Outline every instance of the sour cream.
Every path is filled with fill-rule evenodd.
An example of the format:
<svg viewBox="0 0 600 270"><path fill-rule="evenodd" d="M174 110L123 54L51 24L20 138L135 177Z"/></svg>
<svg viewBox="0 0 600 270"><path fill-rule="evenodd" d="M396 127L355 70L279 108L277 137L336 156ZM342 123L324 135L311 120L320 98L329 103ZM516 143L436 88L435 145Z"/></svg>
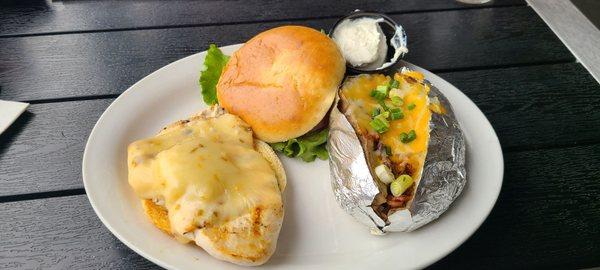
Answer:
<svg viewBox="0 0 600 270"><path fill-rule="evenodd" d="M334 30L332 37L339 47L344 57L348 63L355 67L368 68L374 69L380 67L384 64L388 48L385 35L382 30L379 24L383 19L377 19L367 17L343 20Z"/></svg>

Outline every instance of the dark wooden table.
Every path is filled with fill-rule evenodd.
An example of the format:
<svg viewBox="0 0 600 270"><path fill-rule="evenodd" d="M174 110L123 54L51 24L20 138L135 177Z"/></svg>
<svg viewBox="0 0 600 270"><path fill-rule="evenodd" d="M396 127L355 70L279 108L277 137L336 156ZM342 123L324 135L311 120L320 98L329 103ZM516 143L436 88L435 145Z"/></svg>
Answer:
<svg viewBox="0 0 600 270"><path fill-rule="evenodd" d="M262 30L285 24L297 24L326 29L340 16L357 8L387 13L404 26L408 34L410 52L406 59L438 74L466 93L487 116L500 138L505 158L504 185L494 210L478 231L454 252L431 267L439 269L457 268L500 269L529 268L578 268L600 266L600 87L536 14L522 0L497 0L482 6L466 6L451 0L359 1L288 0L276 1L211 0L200 2L176 1L165 2L151 1L122 2L72 1L48 3L44 1L3 1L0 5L0 99L31 102L32 106L0 138L0 269L134 269L159 268L121 244L101 223L88 203L81 180L81 159L86 139L98 117L117 96L139 79L170 62L206 49L209 43L225 45L243 42Z"/></svg>

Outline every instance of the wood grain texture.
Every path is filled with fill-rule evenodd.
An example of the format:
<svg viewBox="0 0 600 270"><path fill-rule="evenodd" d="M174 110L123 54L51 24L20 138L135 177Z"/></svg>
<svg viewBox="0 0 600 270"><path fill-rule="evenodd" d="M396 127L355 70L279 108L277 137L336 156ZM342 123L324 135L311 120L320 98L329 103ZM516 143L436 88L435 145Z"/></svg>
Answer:
<svg viewBox="0 0 600 270"><path fill-rule="evenodd" d="M461 72L443 73L439 75L460 89L479 106L488 118L498 135L503 148L511 150L516 149L531 149L564 145L573 145L595 143L600 142L600 106L600 86L582 65L575 63L547 65Z"/></svg>
<svg viewBox="0 0 600 270"><path fill-rule="evenodd" d="M450 255L433 266L432 269L469 269L474 267L478 269L581 269L600 265L600 206L600 171L600 145L568 148L551 150L510 153L505 155L505 176L502 190L494 210L482 226L469 240Z"/></svg>
<svg viewBox="0 0 600 270"><path fill-rule="evenodd" d="M53 198L0 204L0 213L3 217L0 221L0 269L162 269L130 250L109 232L95 215L84 194L76 196Z"/></svg>
<svg viewBox="0 0 600 270"><path fill-rule="evenodd" d="M287 0L283 1L239 0L212 0L210 1L83 1L15 1L11 3L4 1L0 6L0 36L80 31L158 27L169 27L181 25L197 25L284 20L303 18L331 17L342 16L356 9L369 10L381 12L412 12L445 9L490 7L495 6L525 5L524 0L496 0L484 5L464 5L455 1L439 0L430 0L425 4L418 0L395 1L389 0L359 1L361 0L337 1L305 0L301 1Z"/></svg>
<svg viewBox="0 0 600 270"><path fill-rule="evenodd" d="M597 169L600 164L600 145L591 146L509 153L505 155L506 167L504 186L495 208L489 218L473 237L447 258L432 267L441 269L489 269L580 268L599 264L600 240L600 187L597 183L600 176ZM84 195L0 204L0 216L12 218L0 218L0 268L15 266L31 268L46 268L55 265L60 269L147 268L149 264L125 248L104 228L90 207Z"/></svg>
<svg viewBox="0 0 600 270"><path fill-rule="evenodd" d="M0 38L0 99L31 101L35 100L111 94L118 94L137 81L153 71L175 60L206 49L209 43L225 45L243 42L261 31L291 22L277 22L220 26L109 32L12 38ZM433 71L496 66L517 65L542 62L573 61L573 57L529 7L508 7L503 8L477 9L395 15L391 16L404 26L409 36L409 52L407 60ZM296 21L292 23L327 29L334 23L334 19Z"/></svg>
<svg viewBox="0 0 600 270"><path fill-rule="evenodd" d="M0 196L61 190L65 189L82 188L81 171L81 162L85 143L93 126L101 114L112 100L92 100L88 101L67 102L31 105L25 113L6 131L0 135Z"/></svg>
<svg viewBox="0 0 600 270"><path fill-rule="evenodd" d="M482 110L490 120L496 131L504 149L513 150L583 144L595 142L600 138L600 129L594 128L600 125L600 87L579 63L528 67L445 73L441 75L467 94ZM88 136L99 116L112 100L91 100L41 104L33 104L26 114L4 134L0 136L0 181L6 185L0 185L0 196L53 191L64 189L82 188L80 173L82 153Z"/></svg>

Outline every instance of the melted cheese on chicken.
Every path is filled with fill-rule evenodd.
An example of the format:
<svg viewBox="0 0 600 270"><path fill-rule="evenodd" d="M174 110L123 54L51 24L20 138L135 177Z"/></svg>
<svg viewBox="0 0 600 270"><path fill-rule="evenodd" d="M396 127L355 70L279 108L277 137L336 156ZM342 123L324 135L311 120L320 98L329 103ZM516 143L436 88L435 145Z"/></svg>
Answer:
<svg viewBox="0 0 600 270"><path fill-rule="evenodd" d="M429 136L429 124L431 117L428 98L429 86L423 83L423 74L416 72L410 71L408 72L395 74L393 78L400 83L397 91L403 99L402 110L405 118L390 121L390 126L388 131L379 135L380 141L385 145L390 147L392 154L390 158L392 162L397 163L407 162L416 170L411 176L416 179L420 178L427 151ZM358 134L378 134L369 124L372 119L371 113L377 108L382 108L377 100L370 96L372 90L381 85L388 85L391 77L380 74L373 75L362 75L352 78L344 84L341 93L348 103L347 111L352 115L358 125ZM408 133L413 129L417 135L414 141L407 143L403 143L400 138L401 133ZM415 105L411 111L407 108L410 103ZM379 164L371 164L376 167Z"/></svg>
<svg viewBox="0 0 600 270"><path fill-rule="evenodd" d="M184 234L199 228L220 228L239 217L255 215L262 208L282 208L281 194L275 173L267 160L255 150L251 128L236 116L227 114L214 118L196 120L169 128L154 137L137 141L128 146L129 183L140 198L164 201L164 206L167 210L172 232L182 240Z"/></svg>

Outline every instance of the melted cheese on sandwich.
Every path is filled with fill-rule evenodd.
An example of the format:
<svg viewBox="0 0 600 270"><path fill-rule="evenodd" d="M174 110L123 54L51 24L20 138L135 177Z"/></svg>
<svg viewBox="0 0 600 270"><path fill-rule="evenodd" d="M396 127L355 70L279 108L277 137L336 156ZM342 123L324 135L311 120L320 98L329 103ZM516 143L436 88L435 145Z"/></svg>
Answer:
<svg viewBox="0 0 600 270"><path fill-rule="evenodd" d="M178 237L197 228L217 227L245 215L252 215L256 209L261 207L282 206L281 194L275 173L267 160L255 149L251 129L239 117L229 114L225 114L215 118L195 119L167 128L154 137L137 141L128 146L129 183L140 198L164 201L164 206L167 210L172 232Z"/></svg>
<svg viewBox="0 0 600 270"><path fill-rule="evenodd" d="M418 179L423 167L427 150L429 138L429 124L431 117L428 98L429 86L423 83L423 74L416 72L411 71L407 72L394 74L394 79L400 83L396 91L403 99L403 104L400 108L405 116L401 119L390 121L389 130L379 135L380 142L389 147L392 152L390 158L392 162L399 163L408 162L415 170L411 177ZM363 75L352 78L344 84L341 93L348 103L347 111L355 120L358 127L357 133L364 135L378 133L369 125L373 118L371 113L377 108L381 108L380 104L375 98L371 97L371 91L381 85L388 85L391 78L381 74ZM408 133L412 130L415 130L416 138L408 143L403 143L400 138L402 133ZM375 167L380 164L371 164ZM410 104L412 109L407 108Z"/></svg>

